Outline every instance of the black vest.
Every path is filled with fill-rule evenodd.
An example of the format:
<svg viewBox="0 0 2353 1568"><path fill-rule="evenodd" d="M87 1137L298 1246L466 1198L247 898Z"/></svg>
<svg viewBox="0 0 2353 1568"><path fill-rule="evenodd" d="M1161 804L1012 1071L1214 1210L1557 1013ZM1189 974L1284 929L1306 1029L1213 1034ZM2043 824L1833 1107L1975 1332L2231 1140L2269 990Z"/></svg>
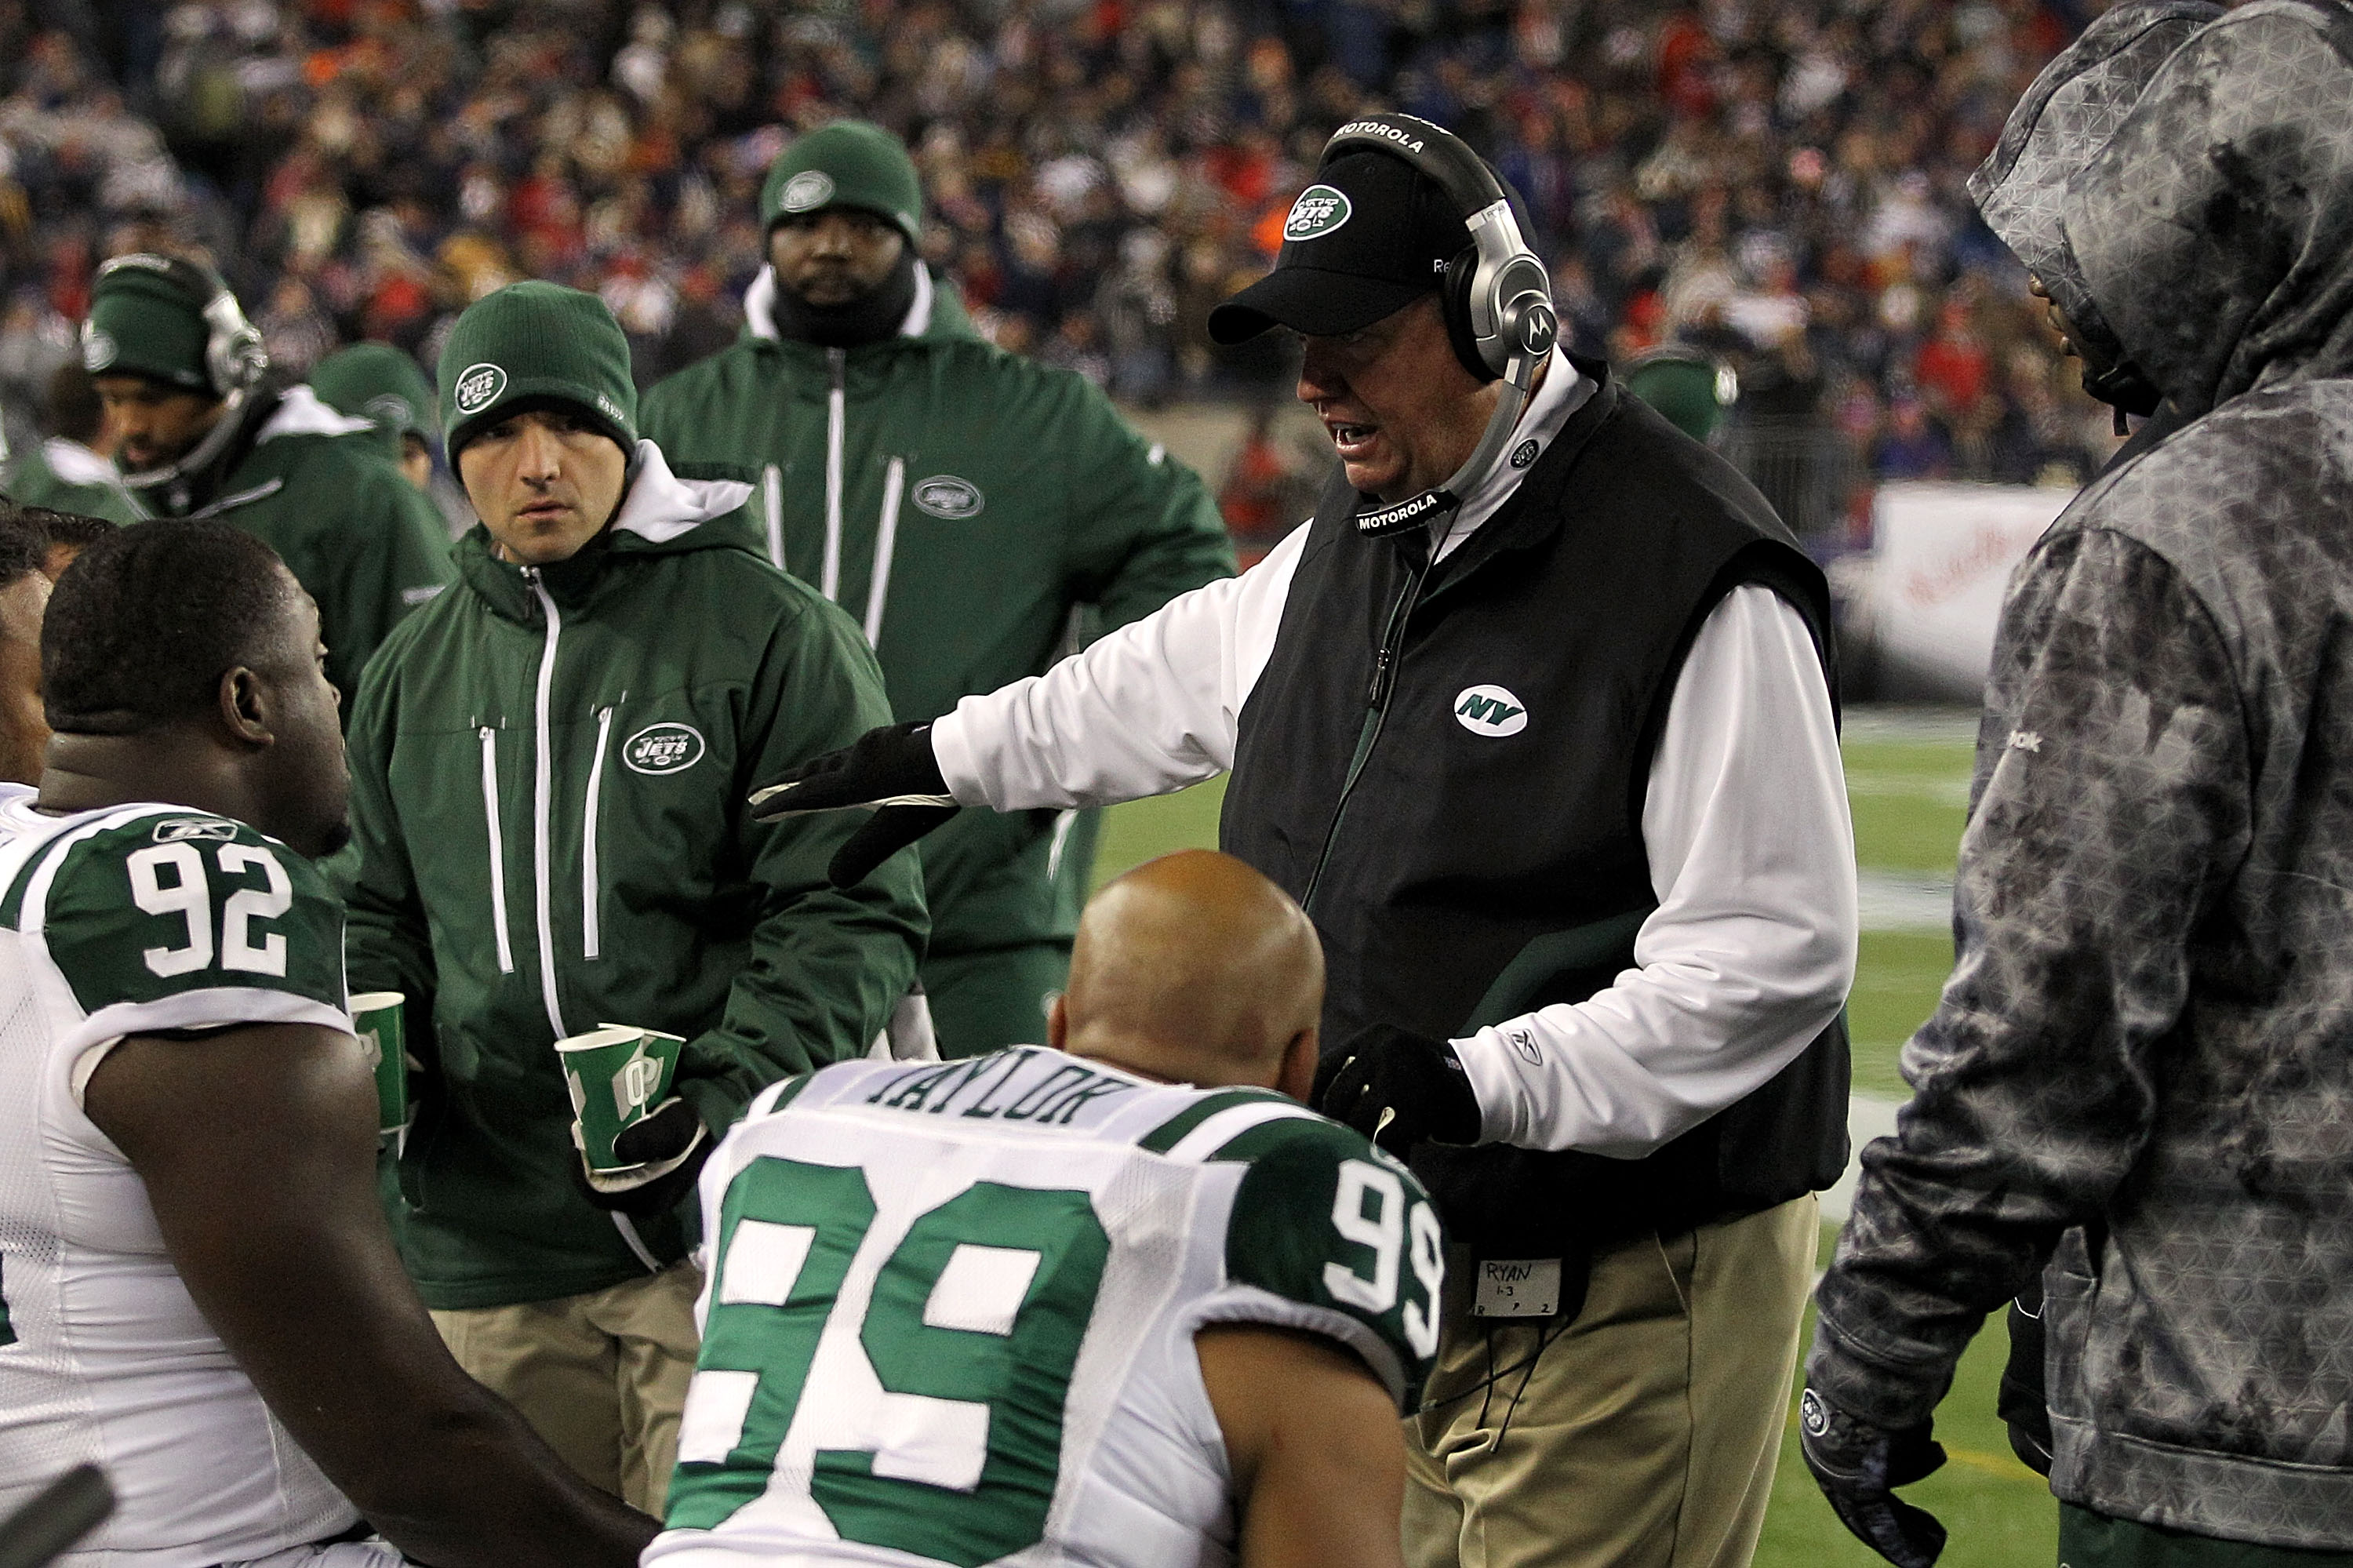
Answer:
<svg viewBox="0 0 2353 1568"><path fill-rule="evenodd" d="M1449 1038L1552 1003L1584 1000L1630 965L1634 935L1655 904L1639 823L1651 757L1684 654L1711 610L1735 586L1769 585L1807 620L1834 692L1826 582L1756 490L1728 465L1609 379L1605 366L1577 362L1599 384L1499 512L1442 563L1423 570L1422 535L1367 540L1353 525L1358 497L1342 480L1325 492L1288 595L1273 654L1240 716L1237 754L1221 821L1221 844L1300 898L1322 933L1330 973L1322 1036L1328 1052L1377 1022ZM1607 1240L1758 1211L1832 1183L1844 1167L1848 1062L1843 1016L1765 1087L1642 1160L1425 1144L1412 1161L1440 1204L1451 1234L1482 1257L1577 1256Z"/></svg>

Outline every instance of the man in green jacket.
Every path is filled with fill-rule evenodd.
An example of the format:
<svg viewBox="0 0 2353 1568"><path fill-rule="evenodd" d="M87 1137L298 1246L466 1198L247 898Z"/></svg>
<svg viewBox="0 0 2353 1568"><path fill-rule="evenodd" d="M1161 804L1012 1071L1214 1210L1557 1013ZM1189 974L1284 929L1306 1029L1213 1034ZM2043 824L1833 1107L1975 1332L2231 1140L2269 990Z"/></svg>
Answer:
<svg viewBox="0 0 2353 1568"><path fill-rule="evenodd" d="M692 1181L712 1145L766 1084L868 1049L913 981L926 927L915 858L906 855L847 892L829 886L825 868L850 826L754 826L744 803L753 783L889 720L880 671L848 616L767 562L736 513L753 487L729 471L673 464L638 431L625 334L596 296L528 281L490 294L460 316L439 361L439 407L453 463L482 522L456 546L459 585L397 630L366 675L350 732L355 859L347 926L351 987L406 996L406 1036L424 1066L390 1207L407 1267L462 1365L511 1400L583 1476L659 1514L695 1351ZM649 1181L587 1186L555 1042L613 1022L684 1036L674 1096L624 1139Z"/></svg>
<svg viewBox="0 0 2353 1568"><path fill-rule="evenodd" d="M341 414L369 420L385 451L414 488L427 492L433 470L433 448L438 434L435 420L435 394L414 358L403 349L386 344L363 343L343 347L322 359L313 368L308 384L322 401Z"/></svg>
<svg viewBox="0 0 2353 1568"><path fill-rule="evenodd" d="M674 455L756 467L761 484L745 510L770 556L857 617L881 661L896 717L921 721L948 712L961 698L1041 671L1060 653L1080 608L1109 630L1232 570L1232 552L1211 498L1194 473L1129 428L1100 392L1078 376L998 351L977 337L952 287L935 283L915 255L923 200L913 166L898 140L872 124L843 121L797 139L770 170L760 202L771 263L746 295L747 330L739 343L653 387L644 406L647 432ZM969 811L923 843L923 871L935 930L922 977L944 1055L969 1055L1043 1038L1045 1000L1060 988L1093 854L1093 815L1042 811L1002 816Z"/></svg>
<svg viewBox="0 0 2353 1568"><path fill-rule="evenodd" d="M12 465L5 489L5 496L21 503L123 524L142 520L145 514L123 487L120 471L103 450L103 408L92 378L77 361L58 365L48 383L43 413L47 435L39 446L22 453Z"/></svg>
<svg viewBox="0 0 2353 1568"><path fill-rule="evenodd" d="M349 711L364 664L395 624L445 587L449 570L445 532L437 512L381 454L368 421L338 415L303 385L273 391L262 343L216 272L182 258L137 253L111 260L99 270L82 337L83 356L113 426L125 483L153 517L216 516L270 544L320 608L331 679Z"/></svg>

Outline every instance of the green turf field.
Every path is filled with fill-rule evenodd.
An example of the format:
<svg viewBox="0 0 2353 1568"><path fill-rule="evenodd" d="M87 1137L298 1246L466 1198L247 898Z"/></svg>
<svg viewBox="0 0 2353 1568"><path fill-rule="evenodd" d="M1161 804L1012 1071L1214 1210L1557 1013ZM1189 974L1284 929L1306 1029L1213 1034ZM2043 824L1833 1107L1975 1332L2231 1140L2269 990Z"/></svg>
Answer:
<svg viewBox="0 0 2353 1568"><path fill-rule="evenodd" d="M1866 926L1851 1010L1857 1093L1898 1101L1905 1094L1894 1065L1902 1042L1931 1012L1952 958L1949 931L1933 927L1936 894L1949 879L1964 816L1974 726L1971 715L1860 711L1850 715L1844 747L1861 871L1866 879ZM2055 1560L2055 1507L2041 1479L2014 1459L1994 1411L1995 1390L2007 1340L1997 1318L1973 1345L1937 1417L1937 1434L1952 1457L1944 1470L1905 1494L1942 1519L1953 1536L1939 1568L2031 1568ZM1797 1458L1793 1423L1783 1450L1757 1568L1873 1568L1882 1561L1842 1531ZM1122 807L1109 813L1098 854L1099 881L1173 848L1214 844L1221 781ZM1896 920L1873 930L1874 881L1898 888ZM1824 1227L1824 1260L1834 1234Z"/></svg>

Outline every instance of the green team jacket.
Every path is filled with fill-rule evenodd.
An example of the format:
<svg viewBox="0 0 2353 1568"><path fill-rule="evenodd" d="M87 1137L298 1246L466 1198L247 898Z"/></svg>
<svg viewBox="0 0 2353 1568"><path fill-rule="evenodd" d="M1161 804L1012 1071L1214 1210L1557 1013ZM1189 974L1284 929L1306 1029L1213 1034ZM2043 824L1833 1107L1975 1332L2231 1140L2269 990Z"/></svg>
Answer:
<svg viewBox="0 0 2353 1568"><path fill-rule="evenodd" d="M1233 572L1231 547L1212 499L1196 474L1138 435L1083 377L1000 351L978 338L955 293L919 273L918 296L901 336L843 352L776 338L767 305L775 284L765 272L745 299L749 327L738 344L654 387L641 407L645 433L679 456L756 468L761 482L744 511L774 558L849 611L876 649L896 718L919 720L949 712L959 699L1043 671L1061 651L1074 608L1092 607L1105 630L1150 613L1173 597ZM922 852L936 955L977 951L1070 936L1087 889L1092 824L1047 810L1001 816L975 810L926 838Z"/></svg>
<svg viewBox="0 0 2353 1568"><path fill-rule="evenodd" d="M533 572L498 560L480 526L457 545L459 585L399 628L365 677L350 734L356 865L347 870L351 988L405 992L409 1045L425 1068L390 1209L409 1270L427 1305L447 1310L543 1300L610 1287L684 1255L689 1210L623 1225L575 1191L570 1103L554 1042L611 1022L684 1035L677 1090L721 1133L768 1083L866 1050L913 980L926 929L915 856L902 854L853 890L833 890L824 870L859 815L829 812L763 827L749 821L744 799L755 783L888 721L880 673L848 617L765 562L733 513L747 484L675 475L651 443L640 442L635 476L612 529L572 559Z"/></svg>
<svg viewBox="0 0 2353 1568"><path fill-rule="evenodd" d="M114 465L82 444L61 437L53 437L21 455L12 469L4 492L8 498L23 504L99 518L122 524L143 520L147 514L122 486Z"/></svg>
<svg viewBox="0 0 2353 1568"><path fill-rule="evenodd" d="M446 528L438 509L384 457L370 422L336 414L303 385L269 398L265 397L242 414L255 428L230 445L224 463L202 475L182 501L162 486L142 493L142 503L162 515L218 518L253 535L272 547L319 606L330 680L339 688L346 715L352 712L363 668L402 619L442 591L451 575Z"/></svg>

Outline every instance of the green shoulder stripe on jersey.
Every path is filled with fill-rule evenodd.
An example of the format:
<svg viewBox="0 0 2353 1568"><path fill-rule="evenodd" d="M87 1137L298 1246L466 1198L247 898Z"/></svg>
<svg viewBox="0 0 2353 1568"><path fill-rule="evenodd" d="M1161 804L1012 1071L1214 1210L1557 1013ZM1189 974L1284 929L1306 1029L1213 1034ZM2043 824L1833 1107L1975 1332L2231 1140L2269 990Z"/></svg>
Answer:
<svg viewBox="0 0 2353 1568"><path fill-rule="evenodd" d="M1176 1116L1136 1139L1138 1146L1154 1153L1166 1153L1196 1127L1218 1112L1235 1107L1260 1101L1271 1101L1288 1107L1297 1103L1274 1091L1252 1088L1238 1088L1209 1093Z"/></svg>
<svg viewBox="0 0 2353 1568"><path fill-rule="evenodd" d="M342 907L311 862L243 824L204 812L174 810L138 817L36 858L57 863L39 912L49 956L87 1014L115 1004L149 1002L206 991L231 989L282 991L341 1011L343 1005Z"/></svg>
<svg viewBox="0 0 2353 1568"><path fill-rule="evenodd" d="M1420 1184L1402 1164L1377 1151L1359 1133L1324 1119L1284 1118L1248 1129L1218 1151L1218 1160L1249 1159L1228 1225L1226 1267L1229 1279L1303 1305L1341 1312L1366 1325L1396 1351L1412 1400L1436 1351L1444 1245L1437 1215Z"/></svg>

